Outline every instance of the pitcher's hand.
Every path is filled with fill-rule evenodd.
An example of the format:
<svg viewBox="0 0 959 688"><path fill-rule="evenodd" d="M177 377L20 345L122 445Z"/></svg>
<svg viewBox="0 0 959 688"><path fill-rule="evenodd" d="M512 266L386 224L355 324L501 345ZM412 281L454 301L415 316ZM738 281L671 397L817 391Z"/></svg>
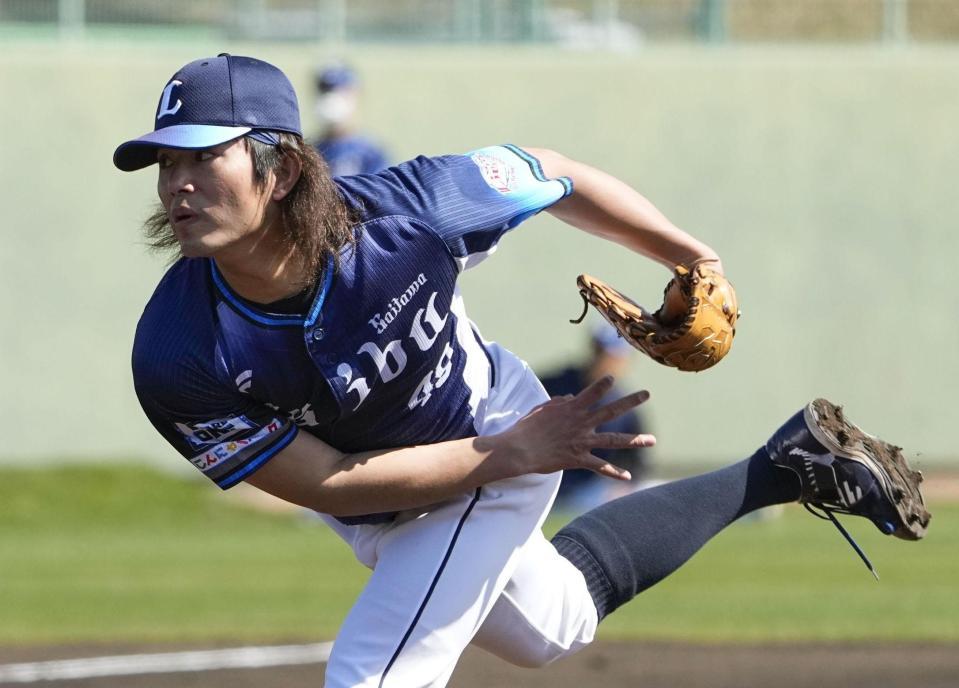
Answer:
<svg viewBox="0 0 959 688"><path fill-rule="evenodd" d="M621 480L630 480L630 473L592 454L592 449L622 449L654 446L654 435L611 432L596 432L597 427L631 410L649 399L648 391L638 391L603 406L596 406L613 385L613 378L608 375L592 384L578 394L554 398L536 408L507 431L491 438L504 443L517 474L546 473L569 469L589 469L602 475ZM495 450L490 458L496 458L498 454Z"/></svg>

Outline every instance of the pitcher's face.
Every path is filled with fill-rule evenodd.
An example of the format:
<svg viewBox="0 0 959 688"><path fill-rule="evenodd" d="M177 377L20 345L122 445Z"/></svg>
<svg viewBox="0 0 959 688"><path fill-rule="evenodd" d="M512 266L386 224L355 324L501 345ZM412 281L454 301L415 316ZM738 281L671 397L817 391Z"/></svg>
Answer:
<svg viewBox="0 0 959 688"><path fill-rule="evenodd" d="M157 191L183 255L190 257L211 257L223 250L258 235L265 227L270 190L255 183L252 157L245 139L241 138L206 149L192 150L165 148L158 150L159 173Z"/></svg>

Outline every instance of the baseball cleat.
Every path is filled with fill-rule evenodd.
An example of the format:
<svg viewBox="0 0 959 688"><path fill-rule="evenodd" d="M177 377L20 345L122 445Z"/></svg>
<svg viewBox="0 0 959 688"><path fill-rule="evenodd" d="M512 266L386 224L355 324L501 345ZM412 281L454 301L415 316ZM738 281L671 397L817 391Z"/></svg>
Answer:
<svg viewBox="0 0 959 688"><path fill-rule="evenodd" d="M844 417L842 408L824 399L816 399L788 420L765 444L773 463L796 473L801 483L800 502L813 514L832 521L863 560L874 576L878 576L865 554L835 517L834 512L866 517L883 533L909 540L918 540L924 537L931 515L926 509L919 488L922 478L921 472L911 470L902 454L901 449L865 432ZM821 510L826 516L819 515L814 508Z"/></svg>

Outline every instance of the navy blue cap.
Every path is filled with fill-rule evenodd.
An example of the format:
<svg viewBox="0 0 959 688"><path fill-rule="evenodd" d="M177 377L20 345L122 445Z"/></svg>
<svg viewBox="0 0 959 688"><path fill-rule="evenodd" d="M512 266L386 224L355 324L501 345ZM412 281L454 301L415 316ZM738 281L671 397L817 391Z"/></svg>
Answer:
<svg viewBox="0 0 959 688"><path fill-rule="evenodd" d="M208 148L260 130L292 133L302 136L297 98L291 83L281 70L270 64L254 58L222 54L214 58L204 58L185 65L167 83L160 97L156 113L154 131L120 145L112 156L115 166L124 171L133 171L156 163L157 148L199 149Z"/></svg>
<svg viewBox="0 0 959 688"><path fill-rule="evenodd" d="M342 63L335 63L324 67L317 72L316 77L316 88L321 93L326 93L339 89L353 86L357 84L358 80L357 74L347 65Z"/></svg>

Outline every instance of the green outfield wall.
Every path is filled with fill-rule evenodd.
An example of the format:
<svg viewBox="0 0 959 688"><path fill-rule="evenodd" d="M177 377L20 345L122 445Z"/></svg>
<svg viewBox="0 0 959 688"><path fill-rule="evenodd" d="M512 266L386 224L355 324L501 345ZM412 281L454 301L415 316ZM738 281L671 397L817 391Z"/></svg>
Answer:
<svg viewBox="0 0 959 688"><path fill-rule="evenodd" d="M903 445L919 465L939 466L956 456L952 431L959 421L955 398L959 385L959 313L951 274L959 252L959 50L946 48L661 47L624 56L492 46L485 49L351 47L344 53L365 75L365 121L398 158L459 151L499 142L551 147L608 170L639 188L671 218L718 249L740 294L743 316L732 352L718 368L696 375L664 369L638 356L628 384L651 388L649 420L660 439L655 458L661 465L725 461L747 454L804 401L822 395L842 402L865 427ZM149 129L160 89L176 68L192 58L225 50L265 57L287 70L300 90L305 122L311 119L311 68L334 53L322 47L134 42L95 45L9 41L0 47L0 285L0 415L3 462L132 458L182 466L143 418L132 390L128 358L136 320L165 266L144 250L137 228L153 199L154 172L121 174L111 167L115 144ZM533 219L504 240L498 252L462 280L470 311L486 337L499 340L543 371L580 354L586 330L567 323L581 308L573 282L580 271L601 275L651 306L658 303L668 272L639 257L578 232L544 216Z"/></svg>

